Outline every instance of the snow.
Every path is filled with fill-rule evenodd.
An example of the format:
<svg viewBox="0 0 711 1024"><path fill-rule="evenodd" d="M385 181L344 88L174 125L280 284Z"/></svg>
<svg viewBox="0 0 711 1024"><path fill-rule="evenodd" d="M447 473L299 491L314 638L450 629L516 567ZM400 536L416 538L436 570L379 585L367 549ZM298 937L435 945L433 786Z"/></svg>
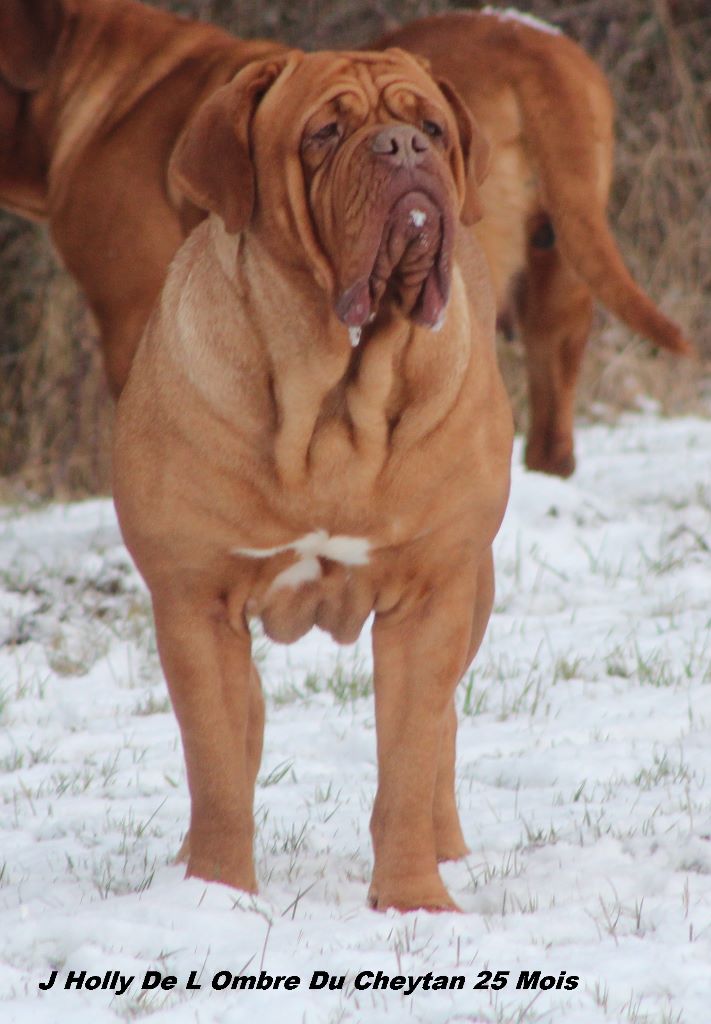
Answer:
<svg viewBox="0 0 711 1024"><path fill-rule="evenodd" d="M159 1022L429 1022L708 1024L711 986L711 422L693 419L661 420L646 415L578 430L579 470L570 482L526 473L516 452L511 505L496 545L497 599L490 627L474 668L459 689L458 799L472 855L442 871L464 914L374 914L365 904L371 859L368 819L377 775L368 639L340 650L318 632L287 648L256 641L269 706L265 750L256 796L258 898L190 879L172 861L187 821L188 801L178 733L158 667L146 592L129 562L108 500L0 512L0 828L0 1019L11 1022L92 1024L146 1018ZM212 987L260 972L300 982L249 990ZM519 974L539 971L564 987L518 989ZM113 988L64 988L70 971L82 972ZM176 978L174 988L140 988L148 971ZM497 989L473 989L484 970L501 973ZM399 988L362 988L381 971ZM316 971L328 972L334 987L308 988ZM461 977L464 988L434 988L435 980ZM52 990L37 988L58 970Z"/></svg>
<svg viewBox="0 0 711 1024"><path fill-rule="evenodd" d="M486 6L478 13L499 18L500 20L523 24L529 27L549 34L560 35L561 33L560 29L530 14L522 12L514 8L509 8L503 9Z"/></svg>

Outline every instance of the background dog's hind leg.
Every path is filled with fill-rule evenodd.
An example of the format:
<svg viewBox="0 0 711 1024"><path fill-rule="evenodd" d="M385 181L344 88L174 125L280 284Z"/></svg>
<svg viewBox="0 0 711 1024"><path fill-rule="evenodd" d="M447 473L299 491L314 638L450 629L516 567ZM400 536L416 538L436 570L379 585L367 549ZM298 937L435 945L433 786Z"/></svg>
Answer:
<svg viewBox="0 0 711 1024"><path fill-rule="evenodd" d="M529 245L525 275L516 294L517 318L525 351L529 393L529 423L525 459L527 468L565 477L571 475L575 467L573 432L576 391L584 351L592 320L593 300L590 290L560 253L550 222L541 221L534 229Z"/></svg>

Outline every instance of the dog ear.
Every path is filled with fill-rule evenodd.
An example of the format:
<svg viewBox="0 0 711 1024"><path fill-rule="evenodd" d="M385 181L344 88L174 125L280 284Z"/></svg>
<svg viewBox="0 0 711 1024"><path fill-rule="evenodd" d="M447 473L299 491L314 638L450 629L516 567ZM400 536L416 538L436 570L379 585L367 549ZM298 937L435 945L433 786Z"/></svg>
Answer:
<svg viewBox="0 0 711 1024"><path fill-rule="evenodd" d="M9 85L18 90L31 91L40 88L43 84L63 26L65 13L63 0L0 0L0 75Z"/></svg>
<svg viewBox="0 0 711 1024"><path fill-rule="evenodd" d="M260 100L282 71L286 63L286 56L251 63L238 73L232 81L219 89L200 107L176 145L170 160L168 173L171 185L197 207L220 215L229 233L239 233L248 223L252 214L255 198L255 180L250 141L251 122Z"/></svg>
<svg viewBox="0 0 711 1024"><path fill-rule="evenodd" d="M457 123L463 160L463 168L455 168L455 176L464 195L460 218L463 224L471 225L480 220L483 214L480 201L478 187L484 179L488 170L490 147L471 114L454 87L445 79L438 79L437 84L447 100Z"/></svg>

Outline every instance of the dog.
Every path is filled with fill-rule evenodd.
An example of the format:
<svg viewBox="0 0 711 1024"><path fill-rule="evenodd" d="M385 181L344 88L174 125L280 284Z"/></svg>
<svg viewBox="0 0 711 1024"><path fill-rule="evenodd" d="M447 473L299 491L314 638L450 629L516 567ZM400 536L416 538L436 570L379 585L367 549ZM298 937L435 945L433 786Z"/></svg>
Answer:
<svg viewBox="0 0 711 1024"><path fill-rule="evenodd" d="M480 194L484 216L475 229L491 267L501 325L518 325L525 351L530 407L525 461L528 468L566 477L575 469L573 430L576 388L592 318L593 300L597 299L633 330L674 354L691 355L694 350L677 325L662 314L632 279L621 258L607 222L606 211L613 169L613 100L604 74L579 46L550 25L516 11L487 9L468 13L449 13L422 19L384 37L375 47L398 46L429 59L434 74L445 77L454 85L491 143L491 164Z"/></svg>
<svg viewBox="0 0 711 1024"><path fill-rule="evenodd" d="M316 625L343 643L354 642L372 611L378 781L371 825L375 859L369 901L375 909L455 909L438 871L438 862L467 853L454 799L455 688L480 644L493 603L492 547L507 501L513 428L510 408L495 358L495 305L485 258L472 233L457 226L479 216L478 183L484 170L486 146L450 85L437 86L419 61L397 49L380 53L292 53L249 65L201 107L170 162L174 187L210 216L191 233L172 264L117 406L113 492L124 539L151 592L159 652L181 731L191 798L186 874L255 891L252 803L265 723L259 676L251 656L248 618L257 617L271 639L289 644Z"/></svg>
<svg viewBox="0 0 711 1024"><path fill-rule="evenodd" d="M170 192L167 176L169 158L189 118L205 99L249 62L284 48L272 42L238 40L217 28L177 17L131 0L2 0L0 7L0 205L32 220L48 221L52 240L65 266L80 285L97 322L110 389L116 398L128 373L133 353L163 282L167 266L187 233L200 219L199 213Z"/></svg>
<svg viewBox="0 0 711 1024"><path fill-rule="evenodd" d="M110 389L117 397L125 381L135 349L175 251L203 213L170 188L167 169L170 156L202 100L253 59L283 50L276 43L242 42L213 27L174 17L131 0L2 0L0 14L0 204L22 215L48 221L52 239L63 261L82 288L97 320ZM629 277L606 223L605 210L612 168L612 101L603 75L578 46L558 33L503 12L446 14L417 21L372 46L396 45L428 58L436 74L450 78L492 144L489 174L480 191L484 217L475 228L493 274L500 324L519 323L525 348L531 410L525 459L530 468L567 477L574 470L573 413L581 359L589 331L594 296L641 334L674 353L687 354L691 348L676 325L661 314Z"/></svg>

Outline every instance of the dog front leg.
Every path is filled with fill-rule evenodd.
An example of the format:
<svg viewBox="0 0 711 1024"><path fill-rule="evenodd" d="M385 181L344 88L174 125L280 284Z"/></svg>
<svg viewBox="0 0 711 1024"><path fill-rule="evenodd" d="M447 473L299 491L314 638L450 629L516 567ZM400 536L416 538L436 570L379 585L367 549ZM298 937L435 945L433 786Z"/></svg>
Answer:
<svg viewBox="0 0 711 1024"><path fill-rule="evenodd" d="M434 824L436 849L438 861L458 860L467 855L469 850L462 832L455 796L455 764L457 721L455 703L453 699L446 716L436 780L434 803ZM467 671L482 642L494 602L494 568L490 549L482 560L477 577L470 644L462 674Z"/></svg>
<svg viewBox="0 0 711 1024"><path fill-rule="evenodd" d="M406 614L396 612L376 617L373 634L379 786L371 821L375 861L369 900L374 907L407 910L422 908L434 910L457 909L441 880L437 864L445 843L455 838L460 856L464 843L454 802L454 692L471 652L476 571L464 569L454 581L438 580Z"/></svg>
<svg viewBox="0 0 711 1024"><path fill-rule="evenodd" d="M187 861L187 875L217 881L254 893L257 888L253 858L253 804L255 779L261 752L263 709L259 680L251 660L251 642L247 627L233 628L223 600L189 600L154 594L154 611L159 652L182 737L191 801L190 831L183 848Z"/></svg>
<svg viewBox="0 0 711 1024"><path fill-rule="evenodd" d="M455 788L455 770L457 718L454 698L450 704L445 717L436 778L433 808L433 816L436 854L438 862L462 859L469 851L462 830L456 803Z"/></svg>

